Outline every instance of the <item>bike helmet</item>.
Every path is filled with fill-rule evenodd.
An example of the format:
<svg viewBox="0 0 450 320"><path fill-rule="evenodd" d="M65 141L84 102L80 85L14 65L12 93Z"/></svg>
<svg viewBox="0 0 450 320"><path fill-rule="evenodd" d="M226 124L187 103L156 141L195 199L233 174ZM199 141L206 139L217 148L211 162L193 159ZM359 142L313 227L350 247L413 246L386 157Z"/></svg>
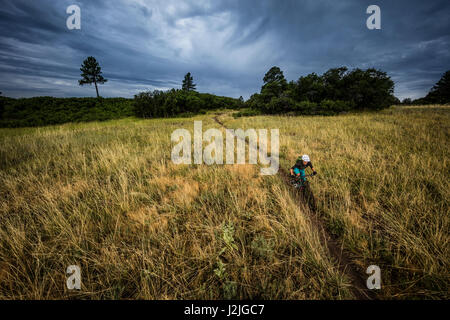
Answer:
<svg viewBox="0 0 450 320"><path fill-rule="evenodd" d="M303 161L310 162L310 159L308 155L303 155L301 158Z"/></svg>

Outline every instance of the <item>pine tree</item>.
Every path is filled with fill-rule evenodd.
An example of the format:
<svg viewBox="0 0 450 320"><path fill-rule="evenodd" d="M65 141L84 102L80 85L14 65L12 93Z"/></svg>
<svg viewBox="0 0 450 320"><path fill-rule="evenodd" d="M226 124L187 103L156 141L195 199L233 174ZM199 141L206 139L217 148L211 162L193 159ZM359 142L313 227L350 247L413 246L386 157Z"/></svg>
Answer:
<svg viewBox="0 0 450 320"><path fill-rule="evenodd" d="M445 72L441 78L433 87L430 92L425 99L432 103L439 103L443 104L448 103L450 102L450 70Z"/></svg>
<svg viewBox="0 0 450 320"><path fill-rule="evenodd" d="M261 93L265 98L266 102L268 102L274 97L279 97L283 91L287 90L287 82L285 78L283 73L279 67L274 66L266 73L263 80L264 84L261 89Z"/></svg>
<svg viewBox="0 0 450 320"><path fill-rule="evenodd" d="M182 90L189 91L194 91L196 88L196 84L194 84L193 79L193 78L191 75L191 73L187 73L184 78L184 79L182 83Z"/></svg>
<svg viewBox="0 0 450 320"><path fill-rule="evenodd" d="M99 95L98 88L97 84L105 84L108 80L103 77L101 73L101 68L97 60L91 56L84 60L82 65L80 69L82 78L79 82L79 85L82 86L86 84L90 84L94 83L96 89L97 97L101 97Z"/></svg>

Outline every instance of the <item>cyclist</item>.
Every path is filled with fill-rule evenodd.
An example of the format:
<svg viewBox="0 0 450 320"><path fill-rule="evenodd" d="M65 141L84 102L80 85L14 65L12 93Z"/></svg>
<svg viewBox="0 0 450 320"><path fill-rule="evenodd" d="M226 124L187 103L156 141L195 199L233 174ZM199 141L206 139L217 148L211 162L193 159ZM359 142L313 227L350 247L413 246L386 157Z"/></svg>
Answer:
<svg viewBox="0 0 450 320"><path fill-rule="evenodd" d="M312 164L308 155L303 155L297 159L296 163L294 166L290 168L290 172L291 176L301 177L300 178L304 183L306 180L305 168L310 167L313 172L313 175L316 175L317 173Z"/></svg>

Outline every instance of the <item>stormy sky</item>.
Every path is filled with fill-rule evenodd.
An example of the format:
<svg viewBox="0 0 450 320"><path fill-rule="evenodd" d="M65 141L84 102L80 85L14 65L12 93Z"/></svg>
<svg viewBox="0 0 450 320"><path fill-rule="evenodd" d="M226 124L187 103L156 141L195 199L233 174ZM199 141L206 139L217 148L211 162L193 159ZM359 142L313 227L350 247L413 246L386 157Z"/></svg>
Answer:
<svg viewBox="0 0 450 320"><path fill-rule="evenodd" d="M264 73L272 66L279 66L289 81L312 72L321 73L333 67L365 68L374 67L387 72L395 82L395 95L401 99L408 97L415 98L424 96L450 66L450 0L399 0L395 1L335 0L324 1L320 0L124 0L0 0L0 90L4 96L17 97L44 96L68 97L95 96L95 88L88 86L78 87L79 69L84 58L94 55L101 64L104 76L110 81L100 87L100 94L106 97L117 96L130 97L143 90L179 88L184 74L191 72L197 85L197 91L246 98L260 90ZM381 7L381 30L368 30L366 26L366 9L371 3ZM66 27L67 7L74 4L81 8L81 30L70 30Z"/></svg>

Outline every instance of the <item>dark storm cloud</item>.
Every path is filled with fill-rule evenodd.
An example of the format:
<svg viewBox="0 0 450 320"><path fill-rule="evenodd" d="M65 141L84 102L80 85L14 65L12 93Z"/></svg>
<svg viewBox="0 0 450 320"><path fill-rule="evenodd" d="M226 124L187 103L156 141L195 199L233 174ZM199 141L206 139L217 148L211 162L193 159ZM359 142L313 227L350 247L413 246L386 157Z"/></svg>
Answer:
<svg viewBox="0 0 450 320"><path fill-rule="evenodd" d="M263 75L273 65L280 66L289 80L296 80L300 76L312 72L321 73L332 67L344 66L365 68L374 67L386 71L396 82L396 95L401 98L423 96L450 66L450 3L446 1L338 1L308 0L258 1L230 0L192 1L169 0L163 1L127 0L113 1L99 0L95 1L1 0L0 12L0 90L5 95L18 97L39 95L72 96L93 95L95 90L77 86L80 64L85 57L92 55L98 59L109 82L100 88L102 96L130 96L142 90L179 87L184 73L191 72L194 76L198 90L237 97L247 97L260 89ZM367 18L366 9L371 3L381 6L382 30L368 30L364 24ZM66 7L75 3L81 7L81 30L67 30L66 25Z"/></svg>

